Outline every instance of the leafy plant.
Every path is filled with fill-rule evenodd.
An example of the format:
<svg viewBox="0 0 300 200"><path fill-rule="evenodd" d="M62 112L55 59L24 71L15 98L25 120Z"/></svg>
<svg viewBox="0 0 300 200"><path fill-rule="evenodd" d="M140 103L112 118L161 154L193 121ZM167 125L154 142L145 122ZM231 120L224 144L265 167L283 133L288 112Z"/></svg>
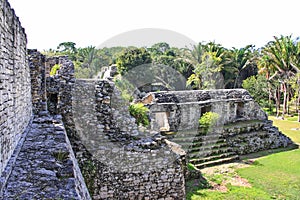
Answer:
<svg viewBox="0 0 300 200"><path fill-rule="evenodd" d="M148 126L149 124L149 120L147 114L149 111L150 110L141 103L136 103L138 104L131 104L129 107L129 111L132 116L135 117L137 125L141 125L142 124L144 126Z"/></svg>
<svg viewBox="0 0 300 200"><path fill-rule="evenodd" d="M122 77L118 77L116 78L115 79L115 83L117 87L121 92L121 97L125 100L129 102L132 102L133 100L133 96L129 92L134 90L134 87L128 80L124 79L120 78Z"/></svg>
<svg viewBox="0 0 300 200"><path fill-rule="evenodd" d="M59 64L55 64L51 69L50 74L50 76L52 76L56 75L57 70L59 70L61 66Z"/></svg>
<svg viewBox="0 0 300 200"><path fill-rule="evenodd" d="M123 75L124 74L135 67L136 67L143 64L151 63L151 56L149 52L144 48L139 48L133 47L131 48L126 49L117 57L116 61L118 72Z"/></svg>
<svg viewBox="0 0 300 200"><path fill-rule="evenodd" d="M62 162L68 159L69 157L69 153L68 152L64 152L60 151L58 152L54 152L53 155L56 159L57 161Z"/></svg>
<svg viewBox="0 0 300 200"><path fill-rule="evenodd" d="M258 102L262 107L266 107L270 108L268 104L269 93L268 88L268 82L264 76L262 75L258 75L256 76L252 76L244 80L243 79L242 87L248 91L257 103Z"/></svg>
<svg viewBox="0 0 300 200"><path fill-rule="evenodd" d="M197 170L195 166L191 163L188 163L187 165L187 169L192 171L193 170Z"/></svg>
<svg viewBox="0 0 300 200"><path fill-rule="evenodd" d="M219 114L214 112L206 112L199 120L199 126L204 128L208 128L212 126L216 125L217 121L219 118Z"/></svg>

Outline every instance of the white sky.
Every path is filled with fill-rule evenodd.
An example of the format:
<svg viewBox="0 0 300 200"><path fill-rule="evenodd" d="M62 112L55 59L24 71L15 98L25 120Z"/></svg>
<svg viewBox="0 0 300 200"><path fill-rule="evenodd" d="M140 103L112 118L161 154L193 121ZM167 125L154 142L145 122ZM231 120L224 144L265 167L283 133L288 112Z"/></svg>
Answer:
<svg viewBox="0 0 300 200"><path fill-rule="evenodd" d="M298 0L184 0L8 0L15 11L27 33L28 43L28 48L36 48L40 50L52 48L56 48L59 43L67 41L71 41L76 43L78 47L83 47L91 45L96 46L100 45L105 41L119 34L136 29L145 28L156 28L172 30L184 35L197 42L204 41L214 41L228 48L233 47L242 47L248 44L253 44L257 47L263 46L275 36L292 34L294 38L300 36L300 16Z"/></svg>

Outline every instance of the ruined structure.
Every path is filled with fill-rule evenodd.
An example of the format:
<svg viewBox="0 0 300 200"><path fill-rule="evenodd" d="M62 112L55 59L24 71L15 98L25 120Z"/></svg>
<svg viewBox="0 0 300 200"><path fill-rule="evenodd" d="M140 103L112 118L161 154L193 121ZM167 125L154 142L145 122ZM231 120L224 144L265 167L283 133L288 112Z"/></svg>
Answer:
<svg viewBox="0 0 300 200"><path fill-rule="evenodd" d="M129 114L127 108L123 106L122 100L112 97L119 94L113 83L108 81L102 81L74 80L74 64L66 57L47 58L35 50L29 50L27 55L25 31L6 0L1 0L1 56L1 77L0 82L1 102L0 113L1 119L0 128L1 134L0 146L1 154L0 167L0 196L4 199L50 199L54 198L67 199L115 199L119 198L128 199L185 199L184 173L185 159L184 155L173 151L163 139L158 135L139 132L134 120ZM50 75L51 68L55 65L60 66L55 75ZM112 106L114 100L117 107Z"/></svg>
<svg viewBox="0 0 300 200"><path fill-rule="evenodd" d="M26 130L27 126L31 119L31 97L30 92L31 88L30 79L29 68L27 64L26 49L26 34L14 12L10 7L7 1L1 0L0 3L1 8L0 17L1 21L0 22L0 50L1 54L0 59L0 123L0 151L1 149L0 158L0 173L3 171L17 144L20 138L22 133Z"/></svg>
<svg viewBox="0 0 300 200"><path fill-rule="evenodd" d="M47 111L45 84L45 68L43 64L44 57L40 56L32 60L36 65L29 64L28 60L26 47L27 41L25 32L21 25L19 20L14 11L6 0L0 0L0 78L0 178L0 199L42 199L59 198L66 199L70 198L75 199L89 199L89 195L86 188L71 146L67 137L60 115L56 115L50 116Z"/></svg>
<svg viewBox="0 0 300 200"><path fill-rule="evenodd" d="M48 58L35 50L26 50L26 34L14 12L6 0L0 0L0 30L1 34L0 43L0 174L0 197L4 199L145 199L185 199L185 168L187 159L198 167L216 164L215 160L221 158L229 160L237 159L238 155L288 145L290 140L277 131L245 90L190 91L153 93L148 103L150 110L151 130L142 130L135 124L135 120L129 114L127 107L114 83L108 80L75 80L74 75L74 65L66 56ZM203 135L196 122L202 114L210 111L215 112L222 116L216 126ZM170 140L181 145L187 152L158 133L162 130L178 132L174 135L168 136ZM50 75L51 68L56 65L60 66L55 74ZM224 153L218 157L216 153Z"/></svg>
<svg viewBox="0 0 300 200"><path fill-rule="evenodd" d="M293 143L291 140L280 132L276 127L272 126L272 121L269 121L266 114L253 99L247 91L243 89L238 89L224 90L188 91L152 92L153 100L148 106L150 108L151 127L154 130L160 130L176 132L168 136L170 140L182 145L188 154L189 161L199 168L207 166L213 165L238 159L238 156L251 153L274 148L285 147ZM204 130L199 127L199 119L207 112L217 113L219 117L215 126L209 128L209 130Z"/></svg>

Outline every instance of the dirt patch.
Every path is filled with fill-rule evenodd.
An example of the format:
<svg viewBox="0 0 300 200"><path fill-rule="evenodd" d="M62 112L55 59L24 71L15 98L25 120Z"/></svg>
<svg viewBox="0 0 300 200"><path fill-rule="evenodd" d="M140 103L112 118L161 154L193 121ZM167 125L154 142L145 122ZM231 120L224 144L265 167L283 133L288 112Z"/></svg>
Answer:
<svg viewBox="0 0 300 200"><path fill-rule="evenodd" d="M232 163L226 164L210 167L208 167L200 170L201 172L202 173L210 175L217 173L225 174L228 173L234 173L235 171L235 169L248 167L253 163L245 163L239 162L236 162Z"/></svg>
<svg viewBox="0 0 300 200"><path fill-rule="evenodd" d="M239 176L235 171L236 169L241 168L248 167L252 164L253 164L254 160L250 160L249 162L238 162L227 164L211 167L205 168L200 171L208 177L215 177L219 175L221 175L218 177L222 177L221 182L221 184L215 183L212 178L211 180L207 180L212 188L209 190L214 191L225 192L229 191L226 185L230 184L234 186L245 187L251 187L251 185L248 181L248 180Z"/></svg>
<svg viewBox="0 0 300 200"><path fill-rule="evenodd" d="M243 178L239 176L236 176L230 179L225 181L224 184L225 185L230 184L234 186L248 187L252 187L250 183L249 184L248 180Z"/></svg>
<svg viewBox="0 0 300 200"><path fill-rule="evenodd" d="M213 182L210 182L210 184L212 187L213 188L208 190L212 191L216 191L223 192L224 193L228 191L228 188L222 183L221 185Z"/></svg>

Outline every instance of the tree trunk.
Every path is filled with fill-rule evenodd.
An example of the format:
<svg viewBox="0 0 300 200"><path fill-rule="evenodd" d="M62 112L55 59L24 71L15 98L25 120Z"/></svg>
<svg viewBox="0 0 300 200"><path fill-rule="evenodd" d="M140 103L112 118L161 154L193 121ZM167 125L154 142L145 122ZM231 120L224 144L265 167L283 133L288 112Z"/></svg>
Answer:
<svg viewBox="0 0 300 200"><path fill-rule="evenodd" d="M275 95L276 107L276 116L278 119L280 112L280 87L279 87L275 90L275 94L274 97Z"/></svg>
<svg viewBox="0 0 300 200"><path fill-rule="evenodd" d="M300 122L300 111L299 107L300 101L300 89L298 89L298 93L297 102L295 103L297 103L296 107L298 114L298 122Z"/></svg>
<svg viewBox="0 0 300 200"><path fill-rule="evenodd" d="M234 84L234 89L238 88L237 87L238 81L240 75L240 71L238 71L238 73L235 79Z"/></svg>
<svg viewBox="0 0 300 200"><path fill-rule="evenodd" d="M272 105L271 106L272 93L270 83L268 83L269 98L268 101L269 107L269 111L272 115L273 114Z"/></svg>
<svg viewBox="0 0 300 200"><path fill-rule="evenodd" d="M287 103L287 90L286 83L283 83L283 88L284 96L283 103L282 118L284 119L286 113Z"/></svg>
<svg viewBox="0 0 300 200"><path fill-rule="evenodd" d="M290 104L289 105L290 97L290 88L288 84L287 87L287 100L286 105L287 103L286 107L287 105L287 113L289 116L290 112L289 106Z"/></svg>

